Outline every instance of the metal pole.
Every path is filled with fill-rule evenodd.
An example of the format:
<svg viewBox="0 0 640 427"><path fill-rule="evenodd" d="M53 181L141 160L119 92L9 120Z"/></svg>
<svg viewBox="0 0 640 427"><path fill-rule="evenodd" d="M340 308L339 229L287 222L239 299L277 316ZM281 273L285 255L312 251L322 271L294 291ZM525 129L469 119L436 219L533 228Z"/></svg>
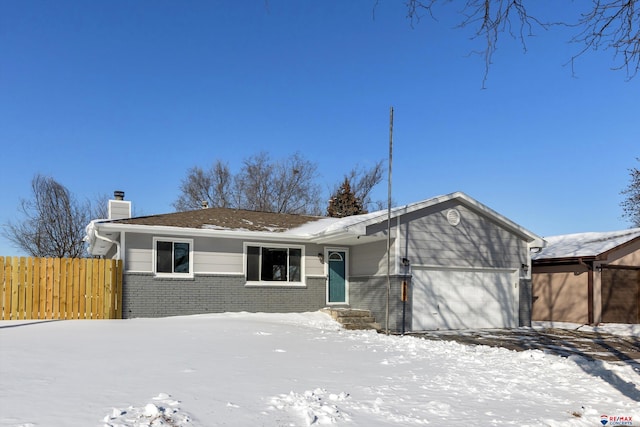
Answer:
<svg viewBox="0 0 640 427"><path fill-rule="evenodd" d="M391 250L391 239L390 235L391 227L391 203L392 181L392 165L393 143L393 114L394 112L393 107L390 107L390 119L389 142L389 154L388 177L388 193L387 226L387 291L386 314L386 334L389 335L390 331L389 319L390 315L390 305L391 283L390 273L391 267L390 248Z"/></svg>

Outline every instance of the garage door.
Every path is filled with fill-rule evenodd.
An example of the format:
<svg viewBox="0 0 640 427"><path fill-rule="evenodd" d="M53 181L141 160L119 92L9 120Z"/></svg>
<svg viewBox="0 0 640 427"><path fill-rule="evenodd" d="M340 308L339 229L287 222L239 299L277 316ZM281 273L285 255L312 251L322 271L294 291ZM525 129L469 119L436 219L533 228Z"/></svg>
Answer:
<svg viewBox="0 0 640 427"><path fill-rule="evenodd" d="M412 327L413 331L445 329L494 328L509 328L518 326L518 291L517 286L518 276L514 270L460 269L440 269L414 268L412 280L413 292Z"/></svg>
<svg viewBox="0 0 640 427"><path fill-rule="evenodd" d="M602 322L607 323L627 323L634 324L640 322L640 269L634 268L615 268L612 266L602 266Z"/></svg>

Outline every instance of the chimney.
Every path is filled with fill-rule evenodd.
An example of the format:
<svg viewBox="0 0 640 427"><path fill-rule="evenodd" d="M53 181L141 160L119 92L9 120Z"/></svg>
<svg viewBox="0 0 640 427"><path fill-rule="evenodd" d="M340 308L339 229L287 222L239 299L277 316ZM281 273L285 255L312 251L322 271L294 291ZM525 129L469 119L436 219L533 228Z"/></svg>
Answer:
<svg viewBox="0 0 640 427"><path fill-rule="evenodd" d="M125 219L131 217L131 201L124 201L124 191L117 190L113 192L114 196L114 200L109 200L108 207L108 219L112 220L119 219Z"/></svg>

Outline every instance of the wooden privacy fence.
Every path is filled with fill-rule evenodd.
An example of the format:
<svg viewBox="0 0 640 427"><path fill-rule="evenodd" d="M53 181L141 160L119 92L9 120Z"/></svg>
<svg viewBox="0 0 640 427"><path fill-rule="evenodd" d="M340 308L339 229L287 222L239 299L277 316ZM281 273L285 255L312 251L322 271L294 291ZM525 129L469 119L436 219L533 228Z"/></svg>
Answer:
<svg viewBox="0 0 640 427"><path fill-rule="evenodd" d="M0 320L41 319L121 319L122 285L122 260L63 258L0 257L0 303L2 307L0 314Z"/></svg>

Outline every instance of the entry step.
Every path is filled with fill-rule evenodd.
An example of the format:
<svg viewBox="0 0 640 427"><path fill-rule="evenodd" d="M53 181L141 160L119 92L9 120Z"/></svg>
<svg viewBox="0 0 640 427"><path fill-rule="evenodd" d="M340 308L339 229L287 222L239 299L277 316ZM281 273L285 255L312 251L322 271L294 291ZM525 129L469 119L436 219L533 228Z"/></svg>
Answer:
<svg viewBox="0 0 640 427"><path fill-rule="evenodd" d="M325 308L320 311L327 313L336 321L343 325L344 329L353 330L363 330L374 329L378 331L381 331L381 326L375 322L375 319L372 315L370 310L343 308Z"/></svg>

